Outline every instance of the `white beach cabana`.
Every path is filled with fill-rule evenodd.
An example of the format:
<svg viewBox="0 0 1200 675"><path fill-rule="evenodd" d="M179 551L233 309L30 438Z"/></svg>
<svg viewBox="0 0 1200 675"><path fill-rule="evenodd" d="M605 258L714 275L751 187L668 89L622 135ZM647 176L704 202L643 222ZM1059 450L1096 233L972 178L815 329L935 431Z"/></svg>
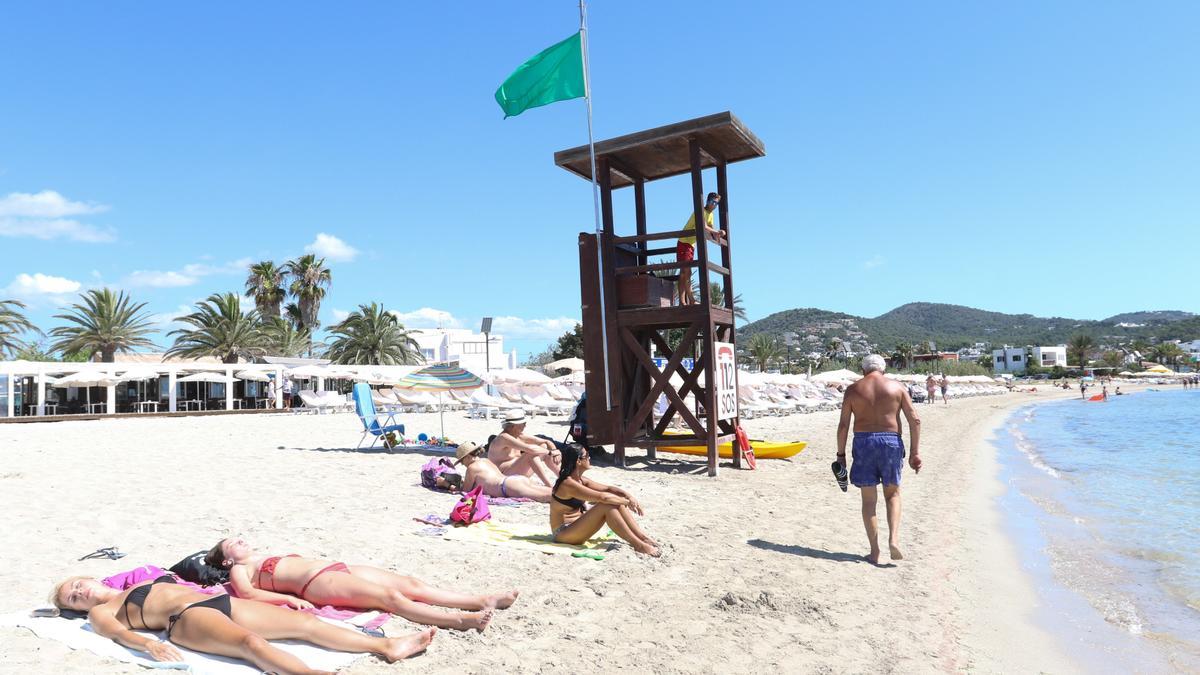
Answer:
<svg viewBox="0 0 1200 675"><path fill-rule="evenodd" d="M584 370L585 366L583 359L575 357L561 359L545 364L542 368L547 374L554 374L561 370L567 370L571 372L578 372Z"/></svg>
<svg viewBox="0 0 1200 675"><path fill-rule="evenodd" d="M147 399L145 388L141 385L147 381L159 378L161 375L157 369L146 366L139 365L124 371L119 374L116 379L122 382L138 382L139 399L133 406L144 412L152 406L156 412L158 408L158 397L156 396L152 401Z"/></svg>
<svg viewBox="0 0 1200 675"><path fill-rule="evenodd" d="M106 387L117 384L119 381L111 374L94 369L85 369L73 373L69 373L60 377L54 382L53 386L59 388L85 388L87 400L86 406L89 413L93 412L94 406L107 406L109 402L93 404L91 400L91 387L98 386Z"/></svg>
<svg viewBox="0 0 1200 675"><path fill-rule="evenodd" d="M499 370L494 370L487 373L484 379L490 383L541 384L553 381L550 377L542 373L526 368L515 368L517 369Z"/></svg>

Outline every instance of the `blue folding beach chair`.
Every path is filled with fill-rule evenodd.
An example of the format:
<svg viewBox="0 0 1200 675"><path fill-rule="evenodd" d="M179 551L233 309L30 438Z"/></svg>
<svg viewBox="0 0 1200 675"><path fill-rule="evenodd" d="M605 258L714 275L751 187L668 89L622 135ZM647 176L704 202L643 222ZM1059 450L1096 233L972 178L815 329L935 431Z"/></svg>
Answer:
<svg viewBox="0 0 1200 675"><path fill-rule="evenodd" d="M368 447L373 448L376 442L382 440L385 448L392 448L385 436L390 432L397 432L403 436L405 429L404 425L395 423L393 414L380 415L376 410L370 387L367 383L356 383L353 388L353 397L357 414L363 425L363 433L357 448L361 448L363 442L371 435L372 441Z"/></svg>

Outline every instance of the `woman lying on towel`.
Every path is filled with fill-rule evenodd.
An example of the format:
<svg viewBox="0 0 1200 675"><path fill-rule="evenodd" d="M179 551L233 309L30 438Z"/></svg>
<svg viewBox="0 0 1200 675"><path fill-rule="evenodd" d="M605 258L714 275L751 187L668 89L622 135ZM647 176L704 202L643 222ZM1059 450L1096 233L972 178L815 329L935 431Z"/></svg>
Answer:
<svg viewBox="0 0 1200 675"><path fill-rule="evenodd" d="M133 650L147 652L157 661L182 661L182 654L171 644L134 631L140 630L165 631L169 641L192 650L249 661L264 671L295 673L317 673L296 657L273 646L266 640L283 639L303 640L328 649L347 652L371 652L393 662L427 649L436 628L399 638L374 637L325 622L309 614L289 611L276 606L220 595L206 595L177 584L172 576L164 575L121 592L89 577L71 577L55 586L50 600L60 609L86 612L95 632Z"/></svg>
<svg viewBox="0 0 1200 675"><path fill-rule="evenodd" d="M590 468L588 449L574 446L563 446L561 471L552 491L552 501L550 505L550 524L557 542L578 545L587 541L606 524L619 536L632 545L637 552L656 557L660 554L658 543L643 532L636 522L634 515L643 516L641 505L627 491L586 478L582 475ZM590 509L587 505L588 501L594 505Z"/></svg>
<svg viewBox="0 0 1200 675"><path fill-rule="evenodd" d="M467 467L462 489L468 491L482 485L484 493L491 497L502 498L524 498L546 503L551 502L551 489L523 475L504 475L497 466L486 457L487 448L467 441L458 447L456 453L456 462Z"/></svg>
<svg viewBox="0 0 1200 675"><path fill-rule="evenodd" d="M285 556L264 556L255 552L240 537L222 539L204 558L208 564L230 570L230 582L240 598L307 609L315 604L386 611L417 623L461 630L484 630L490 622L494 609L507 609L517 599L518 591L489 595L471 595L435 588L412 577L403 576L378 568L289 555ZM439 607L469 610L461 612L444 612Z"/></svg>

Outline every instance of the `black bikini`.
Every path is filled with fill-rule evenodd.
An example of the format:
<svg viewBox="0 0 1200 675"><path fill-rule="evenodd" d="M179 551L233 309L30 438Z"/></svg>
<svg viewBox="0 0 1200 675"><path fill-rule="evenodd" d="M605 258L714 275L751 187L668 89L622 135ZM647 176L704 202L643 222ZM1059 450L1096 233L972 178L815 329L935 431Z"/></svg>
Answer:
<svg viewBox="0 0 1200 675"><path fill-rule="evenodd" d="M573 510L582 512L587 510L586 502L577 498L563 499L552 493L552 498L559 503L572 509Z"/></svg>
<svg viewBox="0 0 1200 675"><path fill-rule="evenodd" d="M122 604L122 608L125 612L127 622L131 628L135 628L130 617L129 608L130 603L139 608L139 612L144 630L151 630L144 620L144 605L147 598L154 585L161 583L177 584L174 578L168 575L164 575L155 579L149 584L136 587L130 591ZM166 634L169 639L175 624L187 610L197 607L207 607L220 611L232 620L230 595L222 594L186 606L177 614L169 616Z"/></svg>

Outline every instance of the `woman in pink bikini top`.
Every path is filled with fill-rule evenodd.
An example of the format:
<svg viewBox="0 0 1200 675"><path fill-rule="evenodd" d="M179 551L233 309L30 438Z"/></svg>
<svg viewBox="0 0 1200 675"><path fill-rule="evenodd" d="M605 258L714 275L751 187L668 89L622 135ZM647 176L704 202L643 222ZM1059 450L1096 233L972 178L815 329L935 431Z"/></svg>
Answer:
<svg viewBox="0 0 1200 675"><path fill-rule="evenodd" d="M495 609L507 609L517 599L518 591L494 594L472 595L433 587L415 578L401 575L380 568L302 557L295 554L265 557L255 553L241 537L222 539L205 557L207 564L230 570L230 582L238 597L306 610L316 605L384 611L401 616L416 623L460 630L485 630ZM439 607L465 610L455 613L442 611Z"/></svg>

